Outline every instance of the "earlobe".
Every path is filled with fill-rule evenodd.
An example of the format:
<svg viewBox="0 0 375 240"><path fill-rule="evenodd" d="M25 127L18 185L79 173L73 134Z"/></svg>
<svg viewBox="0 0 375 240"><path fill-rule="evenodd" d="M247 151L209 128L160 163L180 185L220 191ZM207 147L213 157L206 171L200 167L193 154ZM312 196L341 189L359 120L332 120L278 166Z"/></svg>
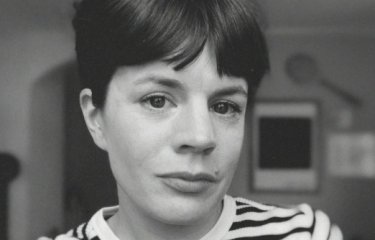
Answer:
<svg viewBox="0 0 375 240"><path fill-rule="evenodd" d="M96 145L100 148L104 150L106 150L106 141L103 127L102 126L102 118L101 109L97 108L93 103L92 95L92 91L90 89L84 88L80 93L80 104L86 125Z"/></svg>

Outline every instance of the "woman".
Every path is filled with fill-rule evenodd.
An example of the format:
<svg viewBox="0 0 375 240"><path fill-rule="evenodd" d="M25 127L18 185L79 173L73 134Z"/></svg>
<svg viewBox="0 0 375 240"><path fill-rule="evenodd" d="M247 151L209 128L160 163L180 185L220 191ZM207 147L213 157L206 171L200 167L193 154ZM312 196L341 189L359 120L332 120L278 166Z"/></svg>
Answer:
<svg viewBox="0 0 375 240"><path fill-rule="evenodd" d="M78 239L124 240L143 239L163 240L168 239L194 240L237 239L341 239L340 229L330 224L325 214L319 211L315 212L306 204L293 208L283 208L257 203L244 199L231 197L226 194L239 159L243 141L246 111L252 107L255 92L261 79L269 67L267 50L264 38L255 19L251 2L244 0L82 0L73 21L76 33L76 50L83 87L80 96L80 103L87 126L96 145L108 153L110 165L117 184L119 205L101 209L86 223L56 238L57 240Z"/></svg>

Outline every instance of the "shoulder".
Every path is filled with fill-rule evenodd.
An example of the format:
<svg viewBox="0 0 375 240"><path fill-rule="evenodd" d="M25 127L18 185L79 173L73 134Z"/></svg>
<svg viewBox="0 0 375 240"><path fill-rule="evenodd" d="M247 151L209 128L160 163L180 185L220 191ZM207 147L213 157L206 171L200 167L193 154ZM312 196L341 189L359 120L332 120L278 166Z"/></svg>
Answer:
<svg viewBox="0 0 375 240"><path fill-rule="evenodd" d="M95 227L95 218L96 214L87 222L85 222L71 229L65 233L59 235L53 239L44 238L40 238L37 240L100 240L98 239Z"/></svg>
<svg viewBox="0 0 375 240"><path fill-rule="evenodd" d="M117 239L107 224L106 219L110 218L114 213L118 211L118 206L113 206L109 207L105 207L97 211L91 218L88 222L83 223L76 227L70 230L66 233L58 236L53 240L90 240L111 239ZM52 240L47 238L40 238L37 240Z"/></svg>
<svg viewBox="0 0 375 240"><path fill-rule="evenodd" d="M76 227L63 234L58 235L54 240L85 240L92 239L87 236L87 231L88 223L86 222L87 223L83 223ZM37 240L53 240L51 239L47 239L41 238Z"/></svg>
<svg viewBox="0 0 375 240"><path fill-rule="evenodd" d="M38 240L99 240L99 239L93 231L92 227L89 221L81 224L65 233L59 235L52 239L44 237L38 238Z"/></svg>
<svg viewBox="0 0 375 240"><path fill-rule="evenodd" d="M288 207L264 204L242 198L234 198L236 205L236 212L235 217L229 232L230 237L233 239L244 237L256 237L277 236L276 239L290 238L291 239L298 239L341 240L342 236L341 232L338 227L333 224L325 213L319 210L316 210L307 204L303 204L295 206Z"/></svg>
<svg viewBox="0 0 375 240"><path fill-rule="evenodd" d="M58 236L53 240L88 240L113 239L117 239L117 238L112 231L108 225L106 220L114 215L118 210L118 206L111 206L109 207L104 207L97 211L91 218L88 222L83 223L64 234ZM46 240L48 239L43 239Z"/></svg>

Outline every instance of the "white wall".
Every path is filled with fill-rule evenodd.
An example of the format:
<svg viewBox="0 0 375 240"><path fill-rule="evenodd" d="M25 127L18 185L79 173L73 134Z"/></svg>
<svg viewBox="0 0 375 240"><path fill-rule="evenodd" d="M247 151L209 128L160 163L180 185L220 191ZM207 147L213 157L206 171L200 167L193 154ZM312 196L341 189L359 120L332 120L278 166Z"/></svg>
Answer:
<svg viewBox="0 0 375 240"><path fill-rule="evenodd" d="M0 107L0 151L6 151L16 156L21 161L21 172L17 179L10 186L10 215L9 232L10 240L35 239L39 234L47 232L54 226L58 227L62 226L62 187L63 131L63 103L62 93L63 83L61 79L46 79L50 70L70 59L73 55L72 35L69 24L70 10L71 1L50 1L14 0L10 1L0 1Z"/></svg>

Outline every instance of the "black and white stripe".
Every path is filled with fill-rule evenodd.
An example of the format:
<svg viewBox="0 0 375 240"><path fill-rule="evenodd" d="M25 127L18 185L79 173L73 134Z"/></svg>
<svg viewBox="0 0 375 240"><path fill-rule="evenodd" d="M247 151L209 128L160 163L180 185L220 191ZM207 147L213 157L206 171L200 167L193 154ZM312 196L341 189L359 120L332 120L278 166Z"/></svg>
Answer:
<svg viewBox="0 0 375 240"><path fill-rule="evenodd" d="M258 203L246 199L238 198L236 200L236 214L231 227L224 239L227 240L278 240L282 239L289 240L311 240L331 240L342 239L340 231L334 226L332 226L328 218L323 212L313 210L309 205L304 204L291 208L285 208L276 206L272 206Z"/></svg>
<svg viewBox="0 0 375 240"><path fill-rule="evenodd" d="M205 240L341 240L343 239L342 233L338 227L332 224L326 214L321 211L312 209L309 205L303 204L293 207L285 207L263 204L241 198L234 198L226 196L224 202L225 208L220 219L224 219L225 224L219 220L217 224L222 231L217 231L214 239L211 237L204 237ZM109 216L113 215L118 207L104 208L98 212L92 217L88 223L82 224L74 229L63 235L58 236L55 240L107 240L116 238L109 228L105 220Z"/></svg>

